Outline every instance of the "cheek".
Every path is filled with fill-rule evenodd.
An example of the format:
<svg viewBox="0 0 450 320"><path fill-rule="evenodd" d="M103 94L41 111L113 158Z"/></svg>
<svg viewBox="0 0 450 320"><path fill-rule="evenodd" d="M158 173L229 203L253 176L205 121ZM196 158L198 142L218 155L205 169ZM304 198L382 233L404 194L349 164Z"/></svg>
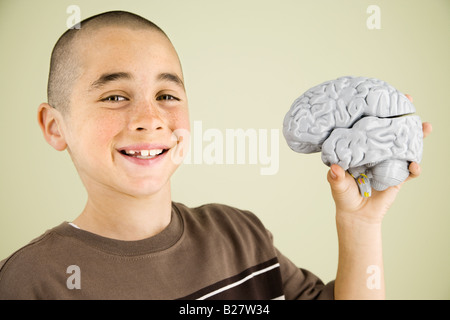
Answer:
<svg viewBox="0 0 450 320"><path fill-rule="evenodd" d="M89 152L89 154L103 154L106 152L110 152L112 143L114 138L120 131L123 126L123 118L113 114L103 113L105 114L92 114L88 117L79 117L80 121L76 123L72 132L69 147L72 145L80 147L77 149L83 152Z"/></svg>
<svg viewBox="0 0 450 320"><path fill-rule="evenodd" d="M111 142L114 137L122 130L124 126L123 121L123 117L113 116L101 116L93 121L92 126L92 136L95 136L97 141L102 145L104 145Z"/></svg>
<svg viewBox="0 0 450 320"><path fill-rule="evenodd" d="M173 131L177 129L184 129L189 131L190 129L189 116L187 107L182 108L178 109L170 114L170 118L171 126L170 124L172 131Z"/></svg>

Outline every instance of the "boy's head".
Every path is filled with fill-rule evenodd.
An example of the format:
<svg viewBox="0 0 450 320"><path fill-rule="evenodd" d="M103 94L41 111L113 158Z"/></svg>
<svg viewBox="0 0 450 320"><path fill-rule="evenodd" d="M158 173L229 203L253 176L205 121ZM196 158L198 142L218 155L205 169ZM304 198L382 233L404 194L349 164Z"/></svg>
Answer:
<svg viewBox="0 0 450 320"><path fill-rule="evenodd" d="M58 109L63 112L69 110L70 98L70 94L75 81L80 75L81 71L80 60L80 50L83 46L83 38L100 28L109 27L125 27L129 28L153 30L164 35L166 34L157 25L146 19L135 14L123 11L111 11L93 16L86 19L81 22L82 28L75 28L69 29L61 35L53 49L51 57L47 91L48 97L48 103L53 107Z"/></svg>
<svg viewBox="0 0 450 320"><path fill-rule="evenodd" d="M189 125L187 99L181 67L176 51L163 31L150 21L131 13L119 11L114 11L101 14L82 21L80 29L70 29L61 36L52 53L48 87L48 102L39 105L38 120L47 141L57 150L67 149L89 193L100 191L100 189L115 190L134 196L147 195L169 186L169 179L179 163L172 161L183 147L181 135L188 133Z"/></svg>

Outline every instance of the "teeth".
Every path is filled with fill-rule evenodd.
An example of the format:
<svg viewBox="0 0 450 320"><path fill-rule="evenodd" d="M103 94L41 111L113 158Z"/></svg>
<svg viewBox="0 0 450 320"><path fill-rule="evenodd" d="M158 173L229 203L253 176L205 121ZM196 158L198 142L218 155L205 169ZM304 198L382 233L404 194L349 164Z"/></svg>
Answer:
<svg viewBox="0 0 450 320"><path fill-rule="evenodd" d="M162 153L163 151L163 149L153 149L151 150L139 150L141 151L135 150L125 150L125 153L128 155L134 155L138 157L146 157L150 156L153 157Z"/></svg>
<svg viewBox="0 0 450 320"><path fill-rule="evenodd" d="M150 150L149 152L151 156L154 156L158 154L162 153L163 150L161 149L153 149L155 150Z"/></svg>

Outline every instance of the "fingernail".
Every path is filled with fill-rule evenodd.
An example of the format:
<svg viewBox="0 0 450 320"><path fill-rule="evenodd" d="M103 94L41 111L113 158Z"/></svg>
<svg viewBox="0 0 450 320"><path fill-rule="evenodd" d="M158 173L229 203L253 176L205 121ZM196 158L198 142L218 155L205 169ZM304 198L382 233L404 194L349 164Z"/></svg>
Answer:
<svg viewBox="0 0 450 320"><path fill-rule="evenodd" d="M337 177L337 175L332 171L334 170L330 169L330 174L332 178L332 179L336 179Z"/></svg>

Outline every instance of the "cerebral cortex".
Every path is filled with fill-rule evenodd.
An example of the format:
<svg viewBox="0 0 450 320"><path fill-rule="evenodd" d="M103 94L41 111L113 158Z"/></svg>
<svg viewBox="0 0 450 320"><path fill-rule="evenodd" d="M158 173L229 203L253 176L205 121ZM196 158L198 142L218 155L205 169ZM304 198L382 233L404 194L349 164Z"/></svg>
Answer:
<svg viewBox="0 0 450 320"><path fill-rule="evenodd" d="M322 152L322 161L327 165L338 164L355 178L363 197L370 197L372 188L379 191L403 182L409 175L408 167L410 162L420 162L422 157L423 143L422 123L418 116L412 115L415 111L413 104L406 96L384 81L372 78L346 76L320 84L308 90L294 101L283 122L283 134L290 148L296 152L305 153Z"/></svg>

